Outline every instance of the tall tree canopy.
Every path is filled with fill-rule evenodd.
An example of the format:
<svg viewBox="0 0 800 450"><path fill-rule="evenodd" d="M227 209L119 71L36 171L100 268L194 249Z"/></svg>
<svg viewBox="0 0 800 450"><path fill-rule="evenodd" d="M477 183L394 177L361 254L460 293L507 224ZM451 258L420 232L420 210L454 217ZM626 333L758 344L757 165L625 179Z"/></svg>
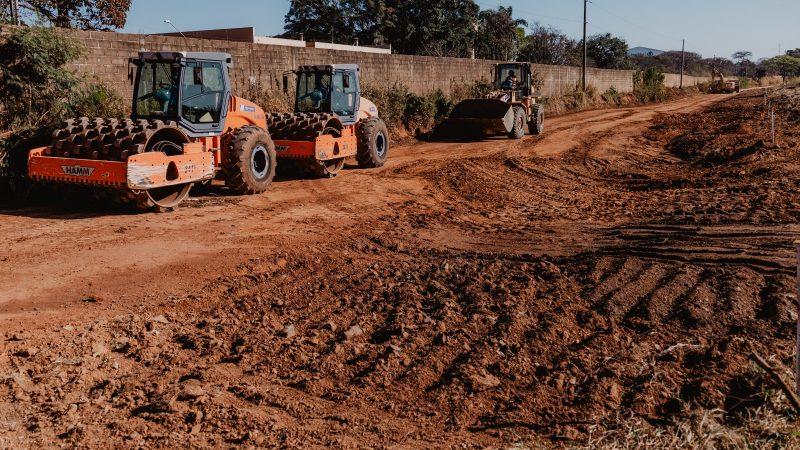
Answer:
<svg viewBox="0 0 800 450"><path fill-rule="evenodd" d="M542 64L561 65L579 65L581 56L578 42L572 39L557 29L551 26L545 27L535 23L530 29L530 33L525 37L518 58L519 60Z"/></svg>
<svg viewBox="0 0 800 450"><path fill-rule="evenodd" d="M518 54L521 43L524 39L524 32L522 28L528 25L525 20L514 18L512 7L500 7L496 10L487 10L479 12L478 21L478 33L475 45L477 57L486 59L505 60L514 60Z"/></svg>
<svg viewBox="0 0 800 450"><path fill-rule="evenodd" d="M772 73L776 73L784 77L795 77L800 76L800 58L795 57L788 55L781 55L766 60L762 62L762 65L765 70Z"/></svg>
<svg viewBox="0 0 800 450"><path fill-rule="evenodd" d="M285 35L292 36L304 35L306 39L351 44L356 37L364 44L391 45L398 53L444 56L468 56L475 44L480 9L474 1L469 0L292 0L285 22Z"/></svg>
<svg viewBox="0 0 800 450"><path fill-rule="evenodd" d="M741 50L736 52L732 54L732 59L739 62L739 63L743 62L752 58L753 54L751 51L745 50Z"/></svg>
<svg viewBox="0 0 800 450"><path fill-rule="evenodd" d="M378 34L401 53L441 56L468 56L474 45L480 8L471 0L383 0L379 25L377 28Z"/></svg>
<svg viewBox="0 0 800 450"><path fill-rule="evenodd" d="M131 6L131 0L21 0L19 3L21 12L26 16L33 18L40 18L58 27L91 30L110 30L124 27L128 12Z"/></svg>
<svg viewBox="0 0 800 450"><path fill-rule="evenodd" d="M588 57L592 59L597 67L608 69L630 69L632 65L628 56L628 44L624 39L613 36L609 33L604 34L600 34L589 37L587 41L587 49Z"/></svg>

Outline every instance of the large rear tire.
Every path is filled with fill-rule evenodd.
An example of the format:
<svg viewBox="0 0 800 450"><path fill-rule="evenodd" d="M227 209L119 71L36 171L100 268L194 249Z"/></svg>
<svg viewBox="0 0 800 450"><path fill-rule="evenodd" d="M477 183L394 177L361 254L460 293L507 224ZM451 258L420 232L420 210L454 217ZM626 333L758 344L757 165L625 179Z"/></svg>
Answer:
<svg viewBox="0 0 800 450"><path fill-rule="evenodd" d="M514 120L513 125L511 130L508 134L508 137L512 139L520 139L524 137L525 131L524 127L526 121L524 108L518 106L513 108L514 112Z"/></svg>
<svg viewBox="0 0 800 450"><path fill-rule="evenodd" d="M544 106L539 104L534 104L532 108L533 109L532 114L531 120L528 125L530 134L537 135L544 133Z"/></svg>
<svg viewBox="0 0 800 450"><path fill-rule="evenodd" d="M384 122L378 118L373 118L362 121L358 124L356 132L358 139L358 145L356 158L360 168L375 168L383 166L388 158L389 148L388 130Z"/></svg>
<svg viewBox="0 0 800 450"><path fill-rule="evenodd" d="M267 190L275 175L276 167L276 153L274 144L267 131L255 126L247 126L239 130L234 137L223 169L224 173L225 185L237 195L250 195L262 193Z"/></svg>

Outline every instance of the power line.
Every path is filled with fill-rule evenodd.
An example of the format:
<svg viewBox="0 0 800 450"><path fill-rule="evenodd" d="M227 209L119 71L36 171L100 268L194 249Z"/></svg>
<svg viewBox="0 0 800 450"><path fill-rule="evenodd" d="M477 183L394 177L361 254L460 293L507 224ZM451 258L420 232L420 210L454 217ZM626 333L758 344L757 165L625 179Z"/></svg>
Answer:
<svg viewBox="0 0 800 450"><path fill-rule="evenodd" d="M580 25L582 28L582 20L548 15L526 9L522 9L512 6L514 13L523 13L524 18L535 23L537 18L542 18L572 23ZM593 23L589 23L589 28L601 32L616 34L612 31L603 27L600 27ZM491 5L485 2L473 0L477 5L488 8L494 8L499 5ZM594 2L590 1L590 4L594 5Z"/></svg>
<svg viewBox="0 0 800 450"><path fill-rule="evenodd" d="M575 23L579 23L579 20L561 17L547 15L532 11L511 6L514 12L520 12L525 14L523 15L537 16L543 18L562 21ZM499 5L490 5L484 2L479 1L475 1L475 3L481 6L492 9Z"/></svg>
<svg viewBox="0 0 800 450"><path fill-rule="evenodd" d="M606 8L597 4L596 1L588 1L592 6L597 8L607 14L631 25L647 33L676 42L683 40L680 38L655 31L647 27L613 12ZM582 20L574 19L543 14L526 9L518 8L512 6L514 13L522 13L523 16L533 16L524 18L529 19L533 19L534 24L537 18L542 18L567 22L583 25ZM599 26L595 23L589 23L588 27L599 32L613 34L617 34L617 32ZM494 5L488 3L484 1L473 0L477 5L487 8L493 9L501 5L499 1Z"/></svg>
<svg viewBox="0 0 800 450"><path fill-rule="evenodd" d="M682 39L680 38L654 31L650 28L628 19L611 11L606 8L601 6L594 1L591 2L594 7L606 13L607 14L625 22L642 30L648 33L665 38L670 40L679 41Z"/></svg>

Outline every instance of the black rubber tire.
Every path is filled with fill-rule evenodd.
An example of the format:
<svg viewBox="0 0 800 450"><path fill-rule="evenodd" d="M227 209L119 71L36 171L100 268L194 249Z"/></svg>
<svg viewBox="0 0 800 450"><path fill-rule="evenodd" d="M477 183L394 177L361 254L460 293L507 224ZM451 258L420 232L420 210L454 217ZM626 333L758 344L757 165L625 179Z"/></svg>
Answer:
<svg viewBox="0 0 800 450"><path fill-rule="evenodd" d="M275 146L269 134L260 127L248 126L240 129L236 134L231 142L223 169L225 184L230 190L239 195L251 195L261 193L267 190L275 175L277 162ZM266 153L259 155L253 152L260 148ZM260 168L263 164L267 167Z"/></svg>
<svg viewBox="0 0 800 450"><path fill-rule="evenodd" d="M534 104L532 107L532 115L531 120L528 124L530 134L535 135L541 135L544 131L544 106L539 104Z"/></svg>
<svg viewBox="0 0 800 450"><path fill-rule="evenodd" d="M514 107L514 122L511 130L508 134L508 137L512 139L520 139L525 136L525 131L524 127L526 122L525 112L524 108L520 107Z"/></svg>
<svg viewBox="0 0 800 450"><path fill-rule="evenodd" d="M362 120L357 126L356 132L358 140L358 145L356 159L360 168L375 168L383 166L388 158L389 152L389 137L388 130L384 122L378 118L373 118Z"/></svg>

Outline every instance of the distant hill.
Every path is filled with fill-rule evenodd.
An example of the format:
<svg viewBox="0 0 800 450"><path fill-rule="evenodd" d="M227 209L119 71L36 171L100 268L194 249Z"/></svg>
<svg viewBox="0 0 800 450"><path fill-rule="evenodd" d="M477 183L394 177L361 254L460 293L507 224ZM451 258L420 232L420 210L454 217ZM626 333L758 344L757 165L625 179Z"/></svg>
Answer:
<svg viewBox="0 0 800 450"><path fill-rule="evenodd" d="M636 47L629 49L628 54L630 56L658 56L666 52L665 51L644 47Z"/></svg>

